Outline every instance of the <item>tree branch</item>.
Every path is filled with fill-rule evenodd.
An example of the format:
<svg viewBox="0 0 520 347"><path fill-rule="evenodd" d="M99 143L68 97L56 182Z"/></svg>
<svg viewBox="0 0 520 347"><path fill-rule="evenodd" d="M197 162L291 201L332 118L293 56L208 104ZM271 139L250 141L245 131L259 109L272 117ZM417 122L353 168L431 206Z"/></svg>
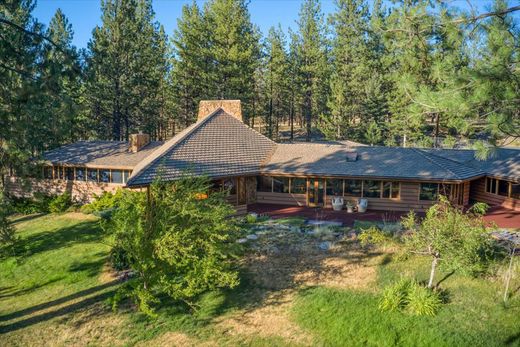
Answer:
<svg viewBox="0 0 520 347"><path fill-rule="evenodd" d="M475 22L482 19L495 16L500 17L509 13L517 11L520 11L520 5L518 6L514 6L504 10L500 11L496 11L484 13L479 15L468 18L463 18L452 21L452 23L470 23Z"/></svg>

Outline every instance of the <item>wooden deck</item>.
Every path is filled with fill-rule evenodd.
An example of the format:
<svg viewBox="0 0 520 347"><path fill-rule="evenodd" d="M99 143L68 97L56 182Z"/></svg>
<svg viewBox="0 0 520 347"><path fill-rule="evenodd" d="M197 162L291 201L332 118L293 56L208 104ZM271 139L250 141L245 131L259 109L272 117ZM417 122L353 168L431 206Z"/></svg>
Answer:
<svg viewBox="0 0 520 347"><path fill-rule="evenodd" d="M340 211L334 211L329 208L316 208L300 206L288 206L272 204L253 204L248 206L248 212L252 212L269 215L272 218L282 218L294 216L301 216L310 219L324 220L341 222L346 226L352 226L355 220L366 221L381 221L385 220L391 222L399 221L401 217L408 213L404 212L369 210L364 213L348 213L344 210ZM500 207L493 207L488 212L484 218L488 222L494 222L498 227L505 228L520 228L520 212ZM425 214L418 213L420 216Z"/></svg>

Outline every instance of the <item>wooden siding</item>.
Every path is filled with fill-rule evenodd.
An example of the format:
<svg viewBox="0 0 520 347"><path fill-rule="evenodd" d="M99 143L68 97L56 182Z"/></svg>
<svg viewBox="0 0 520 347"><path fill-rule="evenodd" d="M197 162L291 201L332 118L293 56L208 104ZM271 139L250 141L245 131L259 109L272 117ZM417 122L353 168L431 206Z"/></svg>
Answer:
<svg viewBox="0 0 520 347"><path fill-rule="evenodd" d="M486 178L482 178L471 182L469 198L474 201L483 202L491 206L499 206L515 210L516 211L520 211L520 200L486 192Z"/></svg>
<svg viewBox="0 0 520 347"><path fill-rule="evenodd" d="M105 192L115 192L118 188L122 188L124 184L106 183L101 183L85 181L52 180L50 179L30 179L22 180L16 177L8 176L6 182L6 193L19 197L29 197L37 192L52 195L61 194L65 192L69 192L74 200L78 202L85 203L92 201L95 195L99 195Z"/></svg>
<svg viewBox="0 0 520 347"><path fill-rule="evenodd" d="M307 194L295 194L281 193L261 192L257 192L257 202L260 203L277 204L284 205L307 206Z"/></svg>

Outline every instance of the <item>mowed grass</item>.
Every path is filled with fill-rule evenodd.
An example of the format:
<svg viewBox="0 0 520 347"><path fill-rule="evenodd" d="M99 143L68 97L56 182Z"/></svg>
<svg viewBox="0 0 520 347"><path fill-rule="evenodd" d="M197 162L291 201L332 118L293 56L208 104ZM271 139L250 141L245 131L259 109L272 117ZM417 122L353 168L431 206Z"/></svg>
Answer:
<svg viewBox="0 0 520 347"><path fill-rule="evenodd" d="M429 268L428 258L415 257L403 262L389 262L380 266L377 287L371 292L340 290L321 287L309 288L301 291L293 307L293 316L298 323L315 334L319 343L334 346L342 346L346 344L350 346L520 346L520 282L517 275L512 287L516 292L505 307L502 303L502 283L500 279L475 279L456 274L439 274L439 279L448 276L440 285L447 293L448 301L435 317L415 316L405 312L381 312L378 307L382 287L403 275L415 277L419 280L426 280Z"/></svg>

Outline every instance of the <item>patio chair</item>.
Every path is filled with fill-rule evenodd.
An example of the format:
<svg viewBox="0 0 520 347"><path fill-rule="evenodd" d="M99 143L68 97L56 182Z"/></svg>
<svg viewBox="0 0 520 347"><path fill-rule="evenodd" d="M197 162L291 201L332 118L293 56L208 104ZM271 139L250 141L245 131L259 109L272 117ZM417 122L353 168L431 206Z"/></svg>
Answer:
<svg viewBox="0 0 520 347"><path fill-rule="evenodd" d="M359 200L358 198L357 210L362 213L366 212L368 205L368 200L364 198L360 198Z"/></svg>

